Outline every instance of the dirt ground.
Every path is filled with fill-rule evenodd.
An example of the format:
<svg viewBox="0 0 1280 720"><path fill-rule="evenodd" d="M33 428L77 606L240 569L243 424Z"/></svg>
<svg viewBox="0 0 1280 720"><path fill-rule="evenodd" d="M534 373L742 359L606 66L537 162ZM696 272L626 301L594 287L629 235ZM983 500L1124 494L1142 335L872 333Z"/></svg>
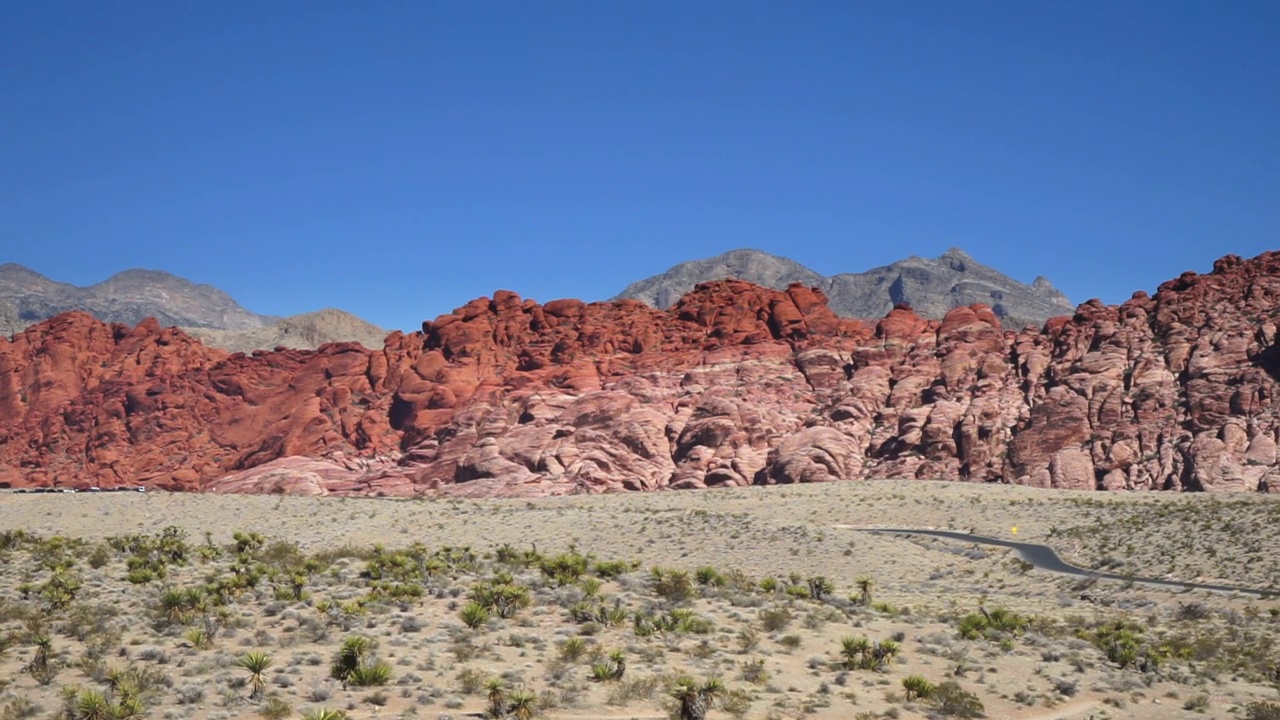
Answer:
<svg viewBox="0 0 1280 720"><path fill-rule="evenodd" d="M1279 702L1280 603L1269 597L1155 590L1141 585L1058 576L1026 567L1011 551L950 540L862 533L864 527L950 528L1054 546L1068 562L1116 573L1280 589L1280 497L1087 493L929 482L885 481L826 485L518 500L448 501L133 493L54 495L0 494L0 529L9 539L0 561L0 659L1 717L63 717L64 693L96 689L119 701L120 671L140 677L148 717L224 719L270 713L265 700L274 697L295 716L325 707L353 717L467 717L489 707L485 679L502 678L504 698L522 689L536 696L537 716L552 718L666 718L678 675L721 679L726 691L707 717L798 718L935 717L955 709L935 699L908 698L902 680L914 675L973 694L991 718L1133 718L1244 717L1250 702ZM386 687L346 687L329 676L335 652L352 634L371 638L393 674ZM157 535L170 526L181 529L188 555L145 583L126 579L142 560L131 534ZM494 616L470 629L460 617L479 584L507 582L528 591L528 604L509 618ZM422 595L398 597L372 567L375 544L391 553L418 544L412 563L443 568L404 580ZM587 557L631 562L626 572L564 582L545 571L550 557ZM844 638L901 645L889 663L862 669L841 654ZM200 589L207 601L182 617L163 619L164 590ZM998 609L1023 620L1017 628L964 633L965 619ZM209 588L250 571L261 566L262 579L214 608ZM635 617L661 618L691 610L691 628L641 633ZM259 694L238 661L254 650L272 657ZM672 599L651 570L689 572L692 593ZM627 658L622 678L592 679L613 650ZM39 658L39 634L51 640L44 666L55 668L46 685L31 667ZM235 553L235 531L262 535L262 547ZM1114 651L1122 630L1140 657L1127 663ZM69 577L80 584L69 601L48 588ZM189 633L217 625L212 638L196 644ZM830 585L817 599L807 590L819 576ZM288 578L301 572L303 589L290 595ZM54 535L85 541L50 547ZM470 548L467 561L454 565L459 548ZM14 540L19 529L38 539Z"/></svg>

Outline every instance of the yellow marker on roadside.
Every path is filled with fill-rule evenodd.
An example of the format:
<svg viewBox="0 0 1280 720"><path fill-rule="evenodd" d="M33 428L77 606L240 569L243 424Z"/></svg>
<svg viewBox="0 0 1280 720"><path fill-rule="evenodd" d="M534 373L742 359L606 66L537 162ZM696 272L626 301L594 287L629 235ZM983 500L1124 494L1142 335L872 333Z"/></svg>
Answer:
<svg viewBox="0 0 1280 720"><path fill-rule="evenodd" d="M1018 530L1016 526L1015 526L1011 528L1011 531L1014 536L1015 535L1017 534Z"/></svg>

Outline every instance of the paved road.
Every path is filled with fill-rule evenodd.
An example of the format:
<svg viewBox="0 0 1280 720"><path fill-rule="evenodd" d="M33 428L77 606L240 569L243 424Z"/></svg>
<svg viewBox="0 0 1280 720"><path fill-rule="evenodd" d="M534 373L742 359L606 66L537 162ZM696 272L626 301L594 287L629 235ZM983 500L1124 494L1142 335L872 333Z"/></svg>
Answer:
<svg viewBox="0 0 1280 720"><path fill-rule="evenodd" d="M966 542L1000 546L1014 549L1023 560L1038 569L1075 576L1131 582L1154 586L1191 590L1206 590L1222 592L1248 594L1266 597L1278 595L1278 591L1219 584L1186 582L1124 575L1087 569L1072 565L1062 560L1053 548L1045 545L1018 542L956 531L906 528L871 528L844 526L859 531L877 533L924 535L959 540Z"/></svg>

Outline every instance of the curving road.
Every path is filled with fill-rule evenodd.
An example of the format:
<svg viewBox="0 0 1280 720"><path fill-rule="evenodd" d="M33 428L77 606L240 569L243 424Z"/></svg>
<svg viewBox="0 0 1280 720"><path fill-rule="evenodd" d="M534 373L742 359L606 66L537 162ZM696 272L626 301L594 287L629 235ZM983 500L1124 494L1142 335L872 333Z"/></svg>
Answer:
<svg viewBox="0 0 1280 720"><path fill-rule="evenodd" d="M1124 575L1087 569L1072 565L1062 560L1053 548L1045 545L1018 542L956 531L906 528L876 528L841 526L845 528L863 532L931 536L959 540L966 542L1007 547L1015 550L1022 559L1036 568L1057 573L1081 577L1114 580L1187 590L1205 590L1221 592L1248 594L1264 597L1276 596L1280 591L1219 584L1189 582Z"/></svg>

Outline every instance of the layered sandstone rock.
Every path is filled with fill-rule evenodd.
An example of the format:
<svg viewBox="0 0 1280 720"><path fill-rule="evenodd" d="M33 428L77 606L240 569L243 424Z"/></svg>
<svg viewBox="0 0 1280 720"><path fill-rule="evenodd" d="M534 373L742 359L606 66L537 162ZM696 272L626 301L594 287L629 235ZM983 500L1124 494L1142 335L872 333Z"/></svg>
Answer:
<svg viewBox="0 0 1280 720"><path fill-rule="evenodd" d="M506 291L475 301L423 325L422 333L392 334L379 352L354 344L331 344L316 350L226 354L149 321L131 329L72 312L0 341L0 483L12 486L141 484L184 490L405 495L440 494L519 496L896 477L1023 483L1046 487L1115 489L1274 490L1280 483L1276 468L1280 252L1246 261L1229 255L1208 276L1188 273L1117 307L1085 302L1072 317L1052 318L1040 332L1004 332L992 310L979 305L954 309L939 322L924 319L898 306L874 327L835 316L821 292L795 284L782 293L735 280L704 284L665 312L628 300L588 304L565 299L541 305Z"/></svg>

